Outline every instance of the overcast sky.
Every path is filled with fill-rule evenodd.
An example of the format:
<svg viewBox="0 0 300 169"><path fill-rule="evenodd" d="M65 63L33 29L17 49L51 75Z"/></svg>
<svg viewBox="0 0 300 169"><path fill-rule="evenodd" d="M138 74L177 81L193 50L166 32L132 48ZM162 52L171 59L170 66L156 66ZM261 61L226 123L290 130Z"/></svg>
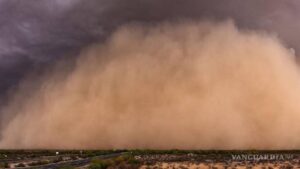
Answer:
<svg viewBox="0 0 300 169"><path fill-rule="evenodd" d="M152 23L182 19L193 19L198 20L204 18L222 20L230 18L234 20L239 27L256 30L264 30L278 34L278 35L288 47L295 48L297 53L300 49L300 37L298 33L300 29L299 17L300 11L300 0L181 0L0 0L0 97L3 97L8 90L19 83L21 78L32 71L41 70L46 69L62 58L69 60L73 60L81 49L93 43L102 41L111 34L111 32L119 26L131 22Z"/></svg>

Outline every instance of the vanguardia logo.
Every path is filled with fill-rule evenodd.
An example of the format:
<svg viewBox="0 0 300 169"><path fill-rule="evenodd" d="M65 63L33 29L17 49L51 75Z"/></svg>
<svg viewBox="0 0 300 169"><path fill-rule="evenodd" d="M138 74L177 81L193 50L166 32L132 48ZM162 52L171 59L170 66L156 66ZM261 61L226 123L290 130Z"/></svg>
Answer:
<svg viewBox="0 0 300 169"><path fill-rule="evenodd" d="M232 159L232 160L237 161L265 161L274 160L278 161L289 160L293 159L293 155L291 154L240 154L236 155L231 155Z"/></svg>

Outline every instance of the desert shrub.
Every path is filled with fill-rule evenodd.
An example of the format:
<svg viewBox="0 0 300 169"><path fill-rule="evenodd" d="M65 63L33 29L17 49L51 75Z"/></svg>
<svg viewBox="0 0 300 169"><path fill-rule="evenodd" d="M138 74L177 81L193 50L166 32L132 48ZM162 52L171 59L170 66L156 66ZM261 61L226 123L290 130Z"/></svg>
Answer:
<svg viewBox="0 0 300 169"><path fill-rule="evenodd" d="M91 151L87 151L85 155L88 157L98 156L97 155L95 152Z"/></svg>
<svg viewBox="0 0 300 169"><path fill-rule="evenodd" d="M122 168L122 166L129 166L131 168L138 168L135 166L139 166L140 162L141 161L136 160L133 155L129 153L130 154L127 154L111 159L104 160L95 158L96 159L93 159L90 166L89 165L89 169L105 169L112 166L118 166L118 168Z"/></svg>
<svg viewBox="0 0 300 169"><path fill-rule="evenodd" d="M56 163L58 163L62 161L63 160L57 159L55 159L51 162Z"/></svg>
<svg viewBox="0 0 300 169"><path fill-rule="evenodd" d="M56 163L63 161L63 157L59 156L59 157L55 159L51 162Z"/></svg>
<svg viewBox="0 0 300 169"><path fill-rule="evenodd" d="M93 160L91 166L90 164L89 169L107 169L111 164L110 165L109 161L101 160Z"/></svg>
<svg viewBox="0 0 300 169"><path fill-rule="evenodd" d="M9 168L9 164L6 162L1 162L0 164L0 168Z"/></svg>
<svg viewBox="0 0 300 169"><path fill-rule="evenodd" d="M31 166L36 166L49 164L49 161L45 160L42 160L38 161L32 162L27 165Z"/></svg>
<svg viewBox="0 0 300 169"><path fill-rule="evenodd" d="M140 161L136 160L133 156L127 156L126 159L127 163L133 165L140 164Z"/></svg>
<svg viewBox="0 0 300 169"><path fill-rule="evenodd" d="M76 156L71 156L69 157L73 160L77 160L79 158Z"/></svg>
<svg viewBox="0 0 300 169"><path fill-rule="evenodd" d="M122 163L126 161L126 158L124 156L120 156L116 158L115 157L114 161L117 165L118 164Z"/></svg>

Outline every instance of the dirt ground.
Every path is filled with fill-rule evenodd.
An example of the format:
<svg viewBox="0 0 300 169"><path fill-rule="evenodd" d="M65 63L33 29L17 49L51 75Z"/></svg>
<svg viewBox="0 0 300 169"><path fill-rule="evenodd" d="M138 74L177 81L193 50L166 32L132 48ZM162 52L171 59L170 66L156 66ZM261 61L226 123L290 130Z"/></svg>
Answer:
<svg viewBox="0 0 300 169"><path fill-rule="evenodd" d="M297 164L285 161L286 162L266 163L244 163L232 162L231 164L221 163L205 163L185 162L159 162L155 164L151 165L143 165L139 168L142 169L285 169L300 168L299 162L298 164Z"/></svg>

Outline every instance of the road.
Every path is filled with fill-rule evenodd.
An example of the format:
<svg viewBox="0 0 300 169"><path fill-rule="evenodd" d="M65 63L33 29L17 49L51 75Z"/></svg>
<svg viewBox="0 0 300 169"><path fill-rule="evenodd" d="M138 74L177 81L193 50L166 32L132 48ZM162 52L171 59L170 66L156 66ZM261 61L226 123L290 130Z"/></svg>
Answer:
<svg viewBox="0 0 300 169"><path fill-rule="evenodd" d="M127 153L126 152L122 152L120 153L116 153L104 155L96 156L84 159L70 161L55 163L48 164L44 165L28 167L19 167L19 169L57 169L63 166L68 166L79 167L87 165L92 161L92 159L98 158L99 159L106 159L118 157L123 155Z"/></svg>

